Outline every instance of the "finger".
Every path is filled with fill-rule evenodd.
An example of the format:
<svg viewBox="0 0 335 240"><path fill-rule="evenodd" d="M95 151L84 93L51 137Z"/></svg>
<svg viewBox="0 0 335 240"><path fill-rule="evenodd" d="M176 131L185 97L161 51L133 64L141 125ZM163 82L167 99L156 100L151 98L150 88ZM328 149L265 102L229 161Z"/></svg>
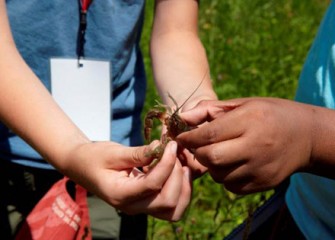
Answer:
<svg viewBox="0 0 335 240"><path fill-rule="evenodd" d="M251 188L247 187L249 186L253 183L246 178L240 179L235 180L237 181L227 181L221 177L219 176L214 172L209 172L210 176L212 177L214 181L218 183L223 184L226 189L236 194L245 194L252 193L254 192Z"/></svg>
<svg viewBox="0 0 335 240"><path fill-rule="evenodd" d="M251 146L242 138L227 141L198 149L195 154L201 163L207 166L209 173L215 182L224 184L229 191L239 194L243 194L266 190L273 186L273 185L269 187L269 182L273 182L277 174L266 168L271 168L271 166L263 166L259 164L250 162L252 155Z"/></svg>
<svg viewBox="0 0 335 240"><path fill-rule="evenodd" d="M267 180L269 181L264 181L262 176L260 180L251 168L246 165L242 165L235 168L226 169L220 168L212 169L209 173L215 182L224 184L225 188L232 192L236 194L248 194L256 192L265 191L270 189L276 186L280 183L272 184L272 179Z"/></svg>
<svg viewBox="0 0 335 240"><path fill-rule="evenodd" d="M157 140L152 142L148 145L137 147L129 147L118 145L116 146L119 148L111 148L112 153L107 156L113 156L113 159L118 159L118 161L110 161L110 166L107 167L112 168L118 170L137 167L141 167L150 164L153 159L152 158L150 154L148 154L149 152L154 150L159 144L159 140L158 142Z"/></svg>
<svg viewBox="0 0 335 240"><path fill-rule="evenodd" d="M169 220L175 220L179 219L182 214L182 210L178 208L178 212L176 212L177 207L182 207L178 205L183 191L182 190L184 186L184 172L181 164L177 160L174 170L164 186L162 190L158 196L148 205L149 213L153 216Z"/></svg>
<svg viewBox="0 0 335 240"><path fill-rule="evenodd" d="M156 181L158 180L163 186L167 180L172 173L173 170L175 170L175 165L177 161L177 143L174 141L169 141L165 148L163 155L161 159L154 168L151 169L146 176L147 181Z"/></svg>
<svg viewBox="0 0 335 240"><path fill-rule="evenodd" d="M176 221L180 219L185 211L191 200L192 190L192 181L190 175L190 171L187 167L183 167L181 172L179 171L177 172L181 173L180 177L181 183L173 177L171 177L173 184L164 186L164 191L157 193L146 198L132 203L127 206L129 206L126 211L133 214L135 213L144 212L158 218L171 221ZM175 197L171 198L171 195L175 195ZM180 165L177 167L181 167Z"/></svg>
<svg viewBox="0 0 335 240"><path fill-rule="evenodd" d="M181 219L191 200L192 192L192 180L190 171L187 167L183 167L183 173L181 186L181 190L177 199L177 202L170 202L170 205L166 205L167 202L163 194L158 197L160 198L156 198L149 207L148 212L151 215L157 218L172 221L177 221ZM171 189L166 193L170 194L175 190Z"/></svg>
<svg viewBox="0 0 335 240"><path fill-rule="evenodd" d="M187 167L183 167L183 179L181 193L179 197L179 200L177 205L170 220L171 221L177 221L181 219L183 215L191 200L192 192L192 181L191 172L189 168Z"/></svg>
<svg viewBox="0 0 335 240"><path fill-rule="evenodd" d="M159 197L164 199L166 205L170 207L175 207L177 204L180 194L182 188L183 174L183 170L181 165L179 161L176 161L173 169L160 192ZM151 207L155 207L155 202L153 202Z"/></svg>
<svg viewBox="0 0 335 240"><path fill-rule="evenodd" d="M199 103L193 108L184 112L180 113L180 116L189 124L193 126L196 126L202 123L207 121L211 121L215 118L218 113L225 112L231 110L237 106L235 103L234 103L219 101L206 100Z"/></svg>
<svg viewBox="0 0 335 240"><path fill-rule="evenodd" d="M194 148L198 148L202 146L208 145L222 141L239 137L243 134L246 128L247 122L243 117L244 111L239 109L234 110L226 113L221 113L217 115L217 118L210 122L202 125L192 130L182 133L176 137L176 141L185 148L193 150Z"/></svg>
<svg viewBox="0 0 335 240"><path fill-rule="evenodd" d="M191 175L193 180L201 176L205 173L206 173L207 169L205 166L200 163L190 151L184 148L178 148L178 158L183 166L187 166L191 171Z"/></svg>
<svg viewBox="0 0 335 240"><path fill-rule="evenodd" d="M208 170L214 169L219 167L223 169L227 169L227 172L231 168L233 168L239 165L245 164L250 157L249 146L243 137L238 138L208 145L199 148L195 150L194 154L197 160L202 164L210 169Z"/></svg>
<svg viewBox="0 0 335 240"><path fill-rule="evenodd" d="M181 164L177 161L176 161L172 172L170 173L169 177L159 191L147 191L146 194L137 195L137 199L133 198L132 201L128 201L126 205L126 211L136 213L144 210L152 215L154 214L158 214L168 219L172 219L174 211L178 203L181 194L181 190L183 186L183 170Z"/></svg>
<svg viewBox="0 0 335 240"><path fill-rule="evenodd" d="M256 192L264 191L275 187L279 185L288 175L282 173L285 171L277 171L283 167L274 166L275 164L268 162L265 164L261 161L257 161L260 159L253 158L253 160L249 160L247 164L243 164L233 169L224 176L223 182L227 189L235 193L242 194L246 194ZM213 178L221 176L222 178L222 174L216 169L212 168L211 174Z"/></svg>
<svg viewBox="0 0 335 240"><path fill-rule="evenodd" d="M157 192L160 192L166 182L174 169L177 158L176 157L177 146L176 142L172 141L167 144L162 158L154 168L145 175L143 174L139 174L136 177L130 178L125 174L119 180L119 184L115 186L115 190L113 191L119 190L118 194L114 195L119 197L113 200L118 204L122 204L122 201L127 202L136 200Z"/></svg>
<svg viewBox="0 0 335 240"><path fill-rule="evenodd" d="M271 189L271 188L263 186L264 185L258 185L253 182L252 179L244 178L243 179L239 179L235 181L224 181L224 183L223 183L226 189L233 193L241 195L264 191Z"/></svg>

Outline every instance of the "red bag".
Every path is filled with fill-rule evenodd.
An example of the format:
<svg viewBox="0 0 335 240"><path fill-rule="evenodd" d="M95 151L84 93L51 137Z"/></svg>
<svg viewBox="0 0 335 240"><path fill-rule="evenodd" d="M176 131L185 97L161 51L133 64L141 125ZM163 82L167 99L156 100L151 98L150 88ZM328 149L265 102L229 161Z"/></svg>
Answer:
<svg viewBox="0 0 335 240"><path fill-rule="evenodd" d="M70 240L81 240L83 239L88 240L92 239L89 221L89 215L87 203L87 191L79 185L75 184L75 200L72 199L67 189L67 184L71 182L70 178L64 177L64 178L55 183L42 199L41 199L28 216L23 224L16 237L16 240L51 240L55 239Z"/></svg>

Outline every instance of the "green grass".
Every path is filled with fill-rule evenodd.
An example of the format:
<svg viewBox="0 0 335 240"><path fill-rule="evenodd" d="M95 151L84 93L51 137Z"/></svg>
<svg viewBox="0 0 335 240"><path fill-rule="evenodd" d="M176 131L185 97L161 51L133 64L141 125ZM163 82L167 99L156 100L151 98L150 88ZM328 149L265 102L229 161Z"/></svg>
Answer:
<svg viewBox="0 0 335 240"><path fill-rule="evenodd" d="M220 99L254 96L263 96L293 99L300 71L303 63L329 1L329 0L221 0L202 0L200 4L200 12L199 27L200 35L207 52L214 87ZM248 216L248 212L253 209L272 193L272 191L244 196L237 196L225 190L223 186L216 184L207 175L194 182L194 188L193 199L187 212L181 222L173 223L149 218L148 239L221 239ZM154 89L151 71L148 46L153 13L153 0L148 0L142 45L149 81L147 99L144 112L151 108L158 96Z"/></svg>

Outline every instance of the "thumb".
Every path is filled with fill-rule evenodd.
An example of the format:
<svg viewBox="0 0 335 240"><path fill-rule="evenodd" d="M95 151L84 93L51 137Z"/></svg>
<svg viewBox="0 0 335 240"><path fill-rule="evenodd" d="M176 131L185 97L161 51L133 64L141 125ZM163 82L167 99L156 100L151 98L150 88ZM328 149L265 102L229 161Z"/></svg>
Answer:
<svg viewBox="0 0 335 240"><path fill-rule="evenodd" d="M112 168L116 170L120 170L137 167L140 167L148 165L152 162L153 158L149 153L153 151L159 144L159 140L155 140L148 145L133 147L119 146L123 149L114 149L112 154L109 156L113 156L112 166L109 166Z"/></svg>

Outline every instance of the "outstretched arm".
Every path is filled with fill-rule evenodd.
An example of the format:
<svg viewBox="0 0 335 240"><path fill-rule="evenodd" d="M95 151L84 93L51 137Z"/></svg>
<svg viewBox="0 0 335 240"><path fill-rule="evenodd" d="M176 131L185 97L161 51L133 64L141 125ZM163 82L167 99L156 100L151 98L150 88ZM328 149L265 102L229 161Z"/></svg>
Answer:
<svg viewBox="0 0 335 240"><path fill-rule="evenodd" d="M196 0L156 0L155 13L150 48L155 82L163 102L168 105L174 110L184 104L180 110L181 111L187 110L194 106L200 101L206 99L212 100L217 98L212 86L210 75L210 71L205 50L198 36L198 14L199 2ZM206 169L195 161L193 155L185 150L183 156L186 164L193 169L193 176L202 174ZM176 101L173 103L172 97ZM200 84L199 88L196 87Z"/></svg>
<svg viewBox="0 0 335 240"><path fill-rule="evenodd" d="M205 50L198 36L198 12L199 4L197 0L156 0L155 13L151 41L151 53L154 76L159 92L164 102L173 107L175 107L173 102L168 97L169 92L179 105L183 103L201 81L204 79L200 87L185 105L184 109L187 109L204 99L216 99L216 95L212 87L209 67Z"/></svg>
<svg viewBox="0 0 335 240"><path fill-rule="evenodd" d="M177 136L177 141L183 146L194 149L194 153L198 160L208 168L211 175L217 182L224 183L227 188L238 193L247 193L265 190L273 187L295 172L307 172L327 177L334 178L335 160L335 110L304 104L282 99L270 98L247 98L224 101L203 101L197 106L181 116L191 124L197 125L206 121L201 127Z"/></svg>
<svg viewBox="0 0 335 240"><path fill-rule="evenodd" d="M153 146L127 147L111 142L102 142L92 143L71 121L56 104L47 90L23 60L18 51L13 40L7 18L5 0L0 0L0 120L30 144L49 162L58 170L114 206L128 213L147 213L163 219L178 220L182 214L190 200L191 192L191 185L187 169L181 166L176 157L176 143L172 142L168 145L161 162L153 170L146 174L139 172L136 168L150 163L151 159L144 154L153 148Z"/></svg>

